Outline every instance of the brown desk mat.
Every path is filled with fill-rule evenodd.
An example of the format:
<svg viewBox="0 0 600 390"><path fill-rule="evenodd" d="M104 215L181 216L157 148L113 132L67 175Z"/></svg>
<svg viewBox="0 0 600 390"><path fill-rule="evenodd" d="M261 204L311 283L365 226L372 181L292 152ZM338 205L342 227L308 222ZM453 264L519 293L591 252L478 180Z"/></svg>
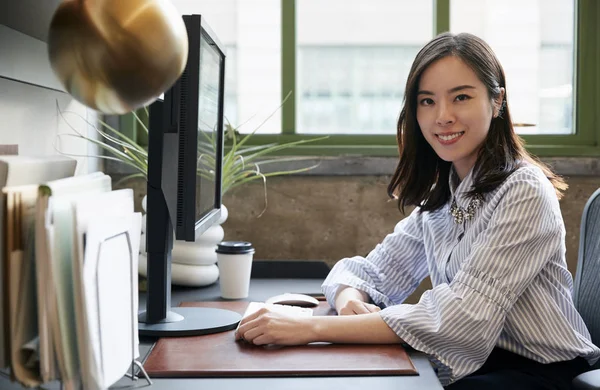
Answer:
<svg viewBox="0 0 600 390"><path fill-rule="evenodd" d="M208 335L188 337L171 337L163 338L158 341L144 365L149 375L153 377L206 377L305 376L356 376L379 375L419 375L404 348L399 345L353 345L318 343L301 346L255 346L247 343L234 341L234 330ZM225 302L186 302L181 306L194 307L209 307L227 309L243 314L248 304L244 301L227 301ZM326 302L322 302L314 310L314 315L336 315Z"/></svg>

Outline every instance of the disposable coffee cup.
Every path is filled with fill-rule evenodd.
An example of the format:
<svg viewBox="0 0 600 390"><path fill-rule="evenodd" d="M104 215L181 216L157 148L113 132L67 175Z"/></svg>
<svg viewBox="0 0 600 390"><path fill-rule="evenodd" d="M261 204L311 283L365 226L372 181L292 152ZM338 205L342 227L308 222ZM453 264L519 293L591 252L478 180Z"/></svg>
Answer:
<svg viewBox="0 0 600 390"><path fill-rule="evenodd" d="M218 244L216 251L219 270L219 278L221 297L227 299L240 299L247 298L249 294L249 287L253 255L255 251L251 243L242 241L224 241Z"/></svg>

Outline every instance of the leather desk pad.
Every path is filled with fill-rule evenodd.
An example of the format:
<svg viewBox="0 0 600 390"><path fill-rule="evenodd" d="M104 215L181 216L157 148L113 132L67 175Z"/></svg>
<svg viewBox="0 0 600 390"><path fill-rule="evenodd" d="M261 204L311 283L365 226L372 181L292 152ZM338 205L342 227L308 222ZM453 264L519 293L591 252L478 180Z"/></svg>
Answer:
<svg viewBox="0 0 600 390"><path fill-rule="evenodd" d="M279 377L316 376L371 376L394 375L419 375L403 346L397 345L373 345L316 343L300 346L255 346L247 343L234 341L234 330L215 334L187 337L169 337L159 339L143 366L151 377ZM243 314L249 302L245 301L224 301L222 302L187 302L180 305L188 307L211 307L231 310ZM335 311L325 302L321 302L312 315L335 315Z"/></svg>

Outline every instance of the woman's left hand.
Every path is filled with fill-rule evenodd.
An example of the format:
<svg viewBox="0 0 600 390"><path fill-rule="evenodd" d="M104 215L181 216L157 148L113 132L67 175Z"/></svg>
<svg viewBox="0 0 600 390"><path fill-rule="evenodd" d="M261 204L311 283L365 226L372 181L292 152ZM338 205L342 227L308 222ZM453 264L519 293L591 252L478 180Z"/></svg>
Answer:
<svg viewBox="0 0 600 390"><path fill-rule="evenodd" d="M311 321L312 317L295 317L280 313L271 311L265 307L243 319L235 335L236 340L242 339L252 344L259 345L275 344L278 345L302 345L315 341L315 332L313 326L314 321Z"/></svg>

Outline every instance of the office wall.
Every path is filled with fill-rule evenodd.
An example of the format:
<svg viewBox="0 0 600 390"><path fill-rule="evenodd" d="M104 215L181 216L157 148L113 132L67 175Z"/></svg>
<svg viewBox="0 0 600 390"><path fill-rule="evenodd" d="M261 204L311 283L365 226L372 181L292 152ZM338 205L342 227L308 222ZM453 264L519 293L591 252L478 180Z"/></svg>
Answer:
<svg viewBox="0 0 600 390"><path fill-rule="evenodd" d="M225 194L223 202L229 210L229 219L223 224L226 240L246 240L252 242L256 249L255 258L267 260L324 260L331 266L344 257L366 254L389 233L403 217L399 212L395 201L389 201L386 193L389 176L291 176L268 178L267 195L268 206L263 215L258 218L264 208L264 192L262 182L256 181L236 188ZM571 176L565 178L570 186L560 204L566 227L566 256L569 270L574 273L576 268L579 239L580 220L585 203L591 195L600 185L600 176ZM145 191L143 182L126 183L135 189L138 208ZM429 285L426 281L409 300L414 302Z"/></svg>
<svg viewBox="0 0 600 390"><path fill-rule="evenodd" d="M63 91L52 73L47 57L47 45L43 42L0 24L0 144L17 144L21 155L50 155L57 154L56 148L64 152L83 156L97 154L97 148L89 142L71 137L57 137L57 135L67 133L74 134L75 130L87 136L96 137L96 133L93 127L97 122L97 114L76 101ZM78 157L77 174L92 172L102 168L98 160ZM63 119L58 110L68 111Z"/></svg>
<svg viewBox="0 0 600 390"><path fill-rule="evenodd" d="M264 193L262 185L257 182L237 188L226 194L223 203L228 207L229 217L223 226L226 240L250 240L256 248L255 257L261 259L321 259L332 265L343 257L366 254L389 233L393 230L394 225L403 217L398 211L396 203L388 200L386 192L389 176L351 176L307 177L293 177L268 178L268 208L260 218L256 218L264 208ZM581 215L586 201L600 185L600 176L573 176L566 178L570 187L561 201L561 209L566 226L567 260L569 269L573 274L576 268ZM410 299L414 302L423 290L430 285L426 281Z"/></svg>

